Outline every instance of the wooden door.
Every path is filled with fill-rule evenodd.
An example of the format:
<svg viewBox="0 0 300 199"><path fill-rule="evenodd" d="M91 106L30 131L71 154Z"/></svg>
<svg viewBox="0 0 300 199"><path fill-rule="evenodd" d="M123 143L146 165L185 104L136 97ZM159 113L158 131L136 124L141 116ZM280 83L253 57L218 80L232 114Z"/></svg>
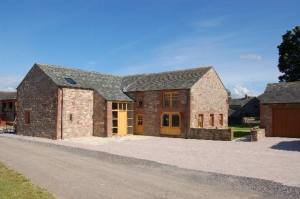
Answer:
<svg viewBox="0 0 300 199"><path fill-rule="evenodd" d="M273 116L272 120L273 126L273 135L277 137L287 137L300 138L300 108L274 108L273 111Z"/></svg>
<svg viewBox="0 0 300 199"><path fill-rule="evenodd" d="M181 118L180 113L176 112L164 112L161 117L161 129L160 133L164 135L166 135L177 136L181 134Z"/></svg>
<svg viewBox="0 0 300 199"><path fill-rule="evenodd" d="M142 114L137 114L136 116L135 129L135 133L139 135L143 135L144 133L144 118Z"/></svg>
<svg viewBox="0 0 300 199"><path fill-rule="evenodd" d="M124 111L119 110L118 113L118 134L119 136L123 136L127 135L127 112L126 110Z"/></svg>

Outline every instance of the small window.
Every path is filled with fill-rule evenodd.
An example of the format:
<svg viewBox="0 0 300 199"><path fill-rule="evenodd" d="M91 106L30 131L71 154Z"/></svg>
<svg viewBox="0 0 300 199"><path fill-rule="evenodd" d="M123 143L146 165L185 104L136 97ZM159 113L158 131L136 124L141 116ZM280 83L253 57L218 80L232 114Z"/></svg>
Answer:
<svg viewBox="0 0 300 199"><path fill-rule="evenodd" d="M67 77L64 78L67 83L74 85L78 84L77 83L74 79Z"/></svg>
<svg viewBox="0 0 300 199"><path fill-rule="evenodd" d="M174 109L175 106L175 109L178 105L179 98L177 93L172 93L171 98L171 105Z"/></svg>
<svg viewBox="0 0 300 199"><path fill-rule="evenodd" d="M2 111L5 111L6 107L6 103L3 103L2 106Z"/></svg>
<svg viewBox="0 0 300 199"><path fill-rule="evenodd" d="M113 111L112 113L113 119L117 119L118 117L118 112L117 111Z"/></svg>
<svg viewBox="0 0 300 199"><path fill-rule="evenodd" d="M138 97L137 100L137 106L138 108L142 108L143 106L143 98L142 97Z"/></svg>
<svg viewBox="0 0 300 199"><path fill-rule="evenodd" d="M177 114L172 114L172 127L180 127L180 116Z"/></svg>
<svg viewBox="0 0 300 199"><path fill-rule="evenodd" d="M223 126L224 121L223 120L223 114L219 114L219 125Z"/></svg>
<svg viewBox="0 0 300 199"><path fill-rule="evenodd" d="M72 123L73 119L73 114L69 114L69 119Z"/></svg>
<svg viewBox="0 0 300 199"><path fill-rule="evenodd" d="M113 120L113 125L112 123L113 127L118 127L118 121L117 120Z"/></svg>
<svg viewBox="0 0 300 199"><path fill-rule="evenodd" d="M162 122L162 126L167 127L169 127L169 115L167 114L163 114Z"/></svg>
<svg viewBox="0 0 300 199"><path fill-rule="evenodd" d="M163 102L163 107L167 108L171 106L171 93L164 93Z"/></svg>
<svg viewBox="0 0 300 199"><path fill-rule="evenodd" d="M142 126L143 124L143 116L142 115L138 115L137 118L137 124L138 126Z"/></svg>
<svg viewBox="0 0 300 199"><path fill-rule="evenodd" d="M204 115L203 114L199 114L198 117L198 126L199 128L203 128L204 126Z"/></svg>
<svg viewBox="0 0 300 199"><path fill-rule="evenodd" d="M112 108L113 110L117 110L118 108L118 103L112 103Z"/></svg>
<svg viewBox="0 0 300 199"><path fill-rule="evenodd" d="M214 114L210 114L210 126L214 126Z"/></svg>
<svg viewBox="0 0 300 199"><path fill-rule="evenodd" d="M31 120L30 115L30 111L25 111L25 124L30 124Z"/></svg>
<svg viewBox="0 0 300 199"><path fill-rule="evenodd" d="M163 99L163 107L166 108L176 107L178 106L179 98L177 92L166 92L165 94L164 92Z"/></svg>
<svg viewBox="0 0 300 199"><path fill-rule="evenodd" d="M9 109L12 109L13 107L13 103L11 102L9 102Z"/></svg>
<svg viewBox="0 0 300 199"><path fill-rule="evenodd" d="M117 128L113 128L112 131L114 134L118 133L118 129Z"/></svg>

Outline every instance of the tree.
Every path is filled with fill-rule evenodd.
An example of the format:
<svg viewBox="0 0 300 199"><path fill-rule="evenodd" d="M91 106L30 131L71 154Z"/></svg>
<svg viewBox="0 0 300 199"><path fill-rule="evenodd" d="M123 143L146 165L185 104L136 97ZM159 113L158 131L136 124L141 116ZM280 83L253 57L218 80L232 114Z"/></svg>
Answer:
<svg viewBox="0 0 300 199"><path fill-rule="evenodd" d="M287 31L287 33L282 36L282 43L278 46L279 52L279 62L278 67L280 72L285 73L281 76L279 76L279 80L282 82L283 81L288 82L300 80L300 26L296 26L293 30L289 31Z"/></svg>

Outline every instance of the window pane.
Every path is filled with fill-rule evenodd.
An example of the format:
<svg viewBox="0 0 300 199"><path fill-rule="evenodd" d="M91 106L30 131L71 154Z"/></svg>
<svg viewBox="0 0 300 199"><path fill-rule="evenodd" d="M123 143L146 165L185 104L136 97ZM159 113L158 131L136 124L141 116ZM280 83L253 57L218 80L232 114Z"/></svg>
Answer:
<svg viewBox="0 0 300 199"><path fill-rule="evenodd" d="M114 110L118 109L118 103L112 103L112 109Z"/></svg>
<svg viewBox="0 0 300 199"><path fill-rule="evenodd" d="M117 119L118 117L118 112L117 111L113 111L112 113L113 117L113 119Z"/></svg>
<svg viewBox="0 0 300 199"><path fill-rule="evenodd" d="M118 127L118 121L117 120L113 120L113 127Z"/></svg>
<svg viewBox="0 0 300 199"><path fill-rule="evenodd" d="M112 129L113 133L118 133L118 129L116 128L114 128Z"/></svg>
<svg viewBox="0 0 300 199"><path fill-rule="evenodd" d="M179 102L178 98L178 94L176 93L172 93L172 107L177 107L178 105L178 100Z"/></svg>
<svg viewBox="0 0 300 199"><path fill-rule="evenodd" d="M162 117L163 122L162 120L162 125L165 127L169 127L169 115L167 114L163 114L163 119Z"/></svg>
<svg viewBox="0 0 300 199"><path fill-rule="evenodd" d="M219 117L220 117L219 120L219 124L222 125L223 125L223 114L220 114Z"/></svg>
<svg viewBox="0 0 300 199"><path fill-rule="evenodd" d="M198 117L198 127L203 128L204 119L203 114L199 114Z"/></svg>
<svg viewBox="0 0 300 199"><path fill-rule="evenodd" d="M178 114L173 114L172 117L172 127L179 127L180 125L180 118Z"/></svg>
<svg viewBox="0 0 300 199"><path fill-rule="evenodd" d="M213 126L214 126L214 115L212 113L210 116L210 125Z"/></svg>
<svg viewBox="0 0 300 199"><path fill-rule="evenodd" d="M168 107L170 107L170 100L171 96L170 93L165 93L164 96L163 101L164 99L163 104L163 106L167 108Z"/></svg>

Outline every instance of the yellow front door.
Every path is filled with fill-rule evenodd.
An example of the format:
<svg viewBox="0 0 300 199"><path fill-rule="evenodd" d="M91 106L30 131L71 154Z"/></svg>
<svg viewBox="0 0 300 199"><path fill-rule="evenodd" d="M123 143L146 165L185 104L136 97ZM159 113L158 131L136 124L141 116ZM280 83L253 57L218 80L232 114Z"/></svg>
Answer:
<svg viewBox="0 0 300 199"><path fill-rule="evenodd" d="M118 113L118 134L119 136L123 136L127 135L127 111L123 111L119 110Z"/></svg>
<svg viewBox="0 0 300 199"><path fill-rule="evenodd" d="M136 117L135 133L141 135L145 134L144 133L144 119L142 114L137 114Z"/></svg>

